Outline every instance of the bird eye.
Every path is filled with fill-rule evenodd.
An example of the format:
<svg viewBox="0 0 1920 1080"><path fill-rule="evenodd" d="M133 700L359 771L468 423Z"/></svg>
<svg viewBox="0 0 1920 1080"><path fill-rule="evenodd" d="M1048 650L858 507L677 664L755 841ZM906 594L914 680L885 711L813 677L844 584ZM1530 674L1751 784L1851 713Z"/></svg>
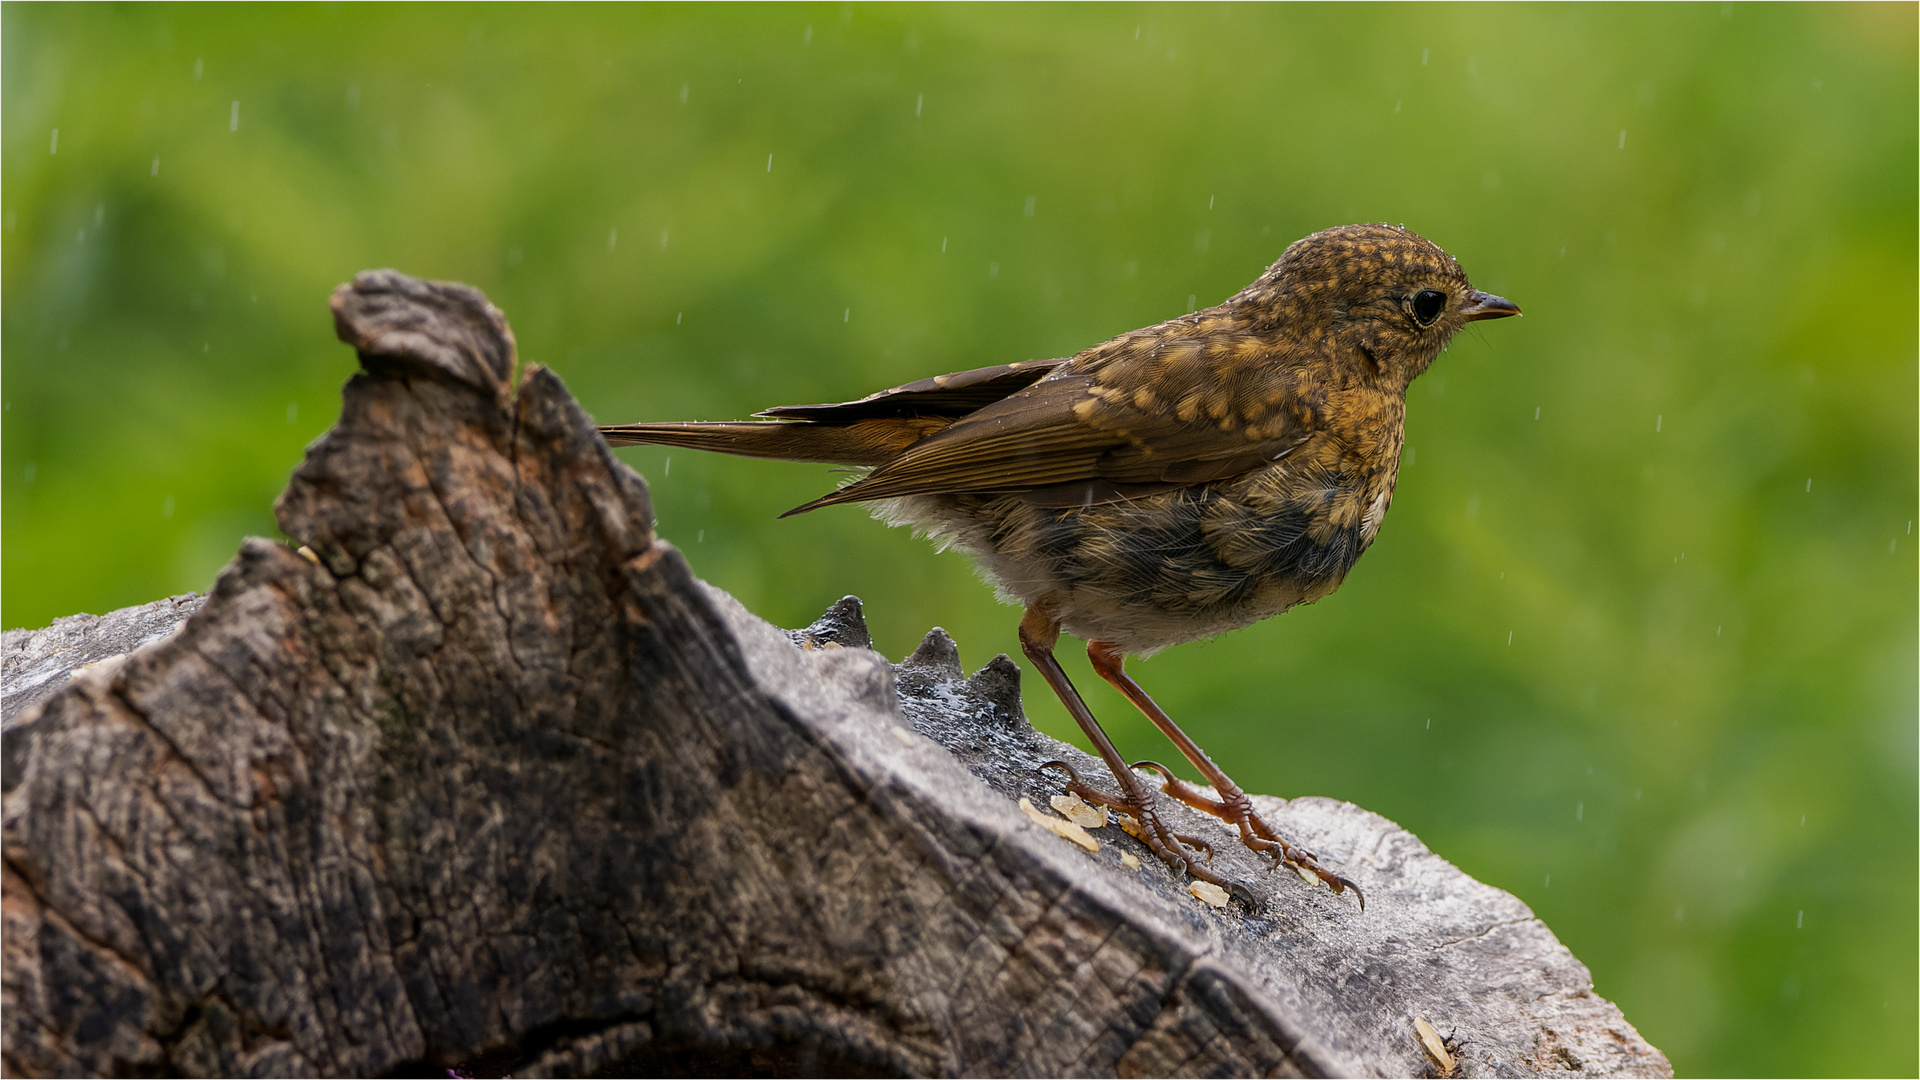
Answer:
<svg viewBox="0 0 1920 1080"><path fill-rule="evenodd" d="M1445 293L1435 289L1426 289L1418 292L1411 299L1411 310L1418 324L1423 327L1432 325L1444 309L1447 298Z"/></svg>

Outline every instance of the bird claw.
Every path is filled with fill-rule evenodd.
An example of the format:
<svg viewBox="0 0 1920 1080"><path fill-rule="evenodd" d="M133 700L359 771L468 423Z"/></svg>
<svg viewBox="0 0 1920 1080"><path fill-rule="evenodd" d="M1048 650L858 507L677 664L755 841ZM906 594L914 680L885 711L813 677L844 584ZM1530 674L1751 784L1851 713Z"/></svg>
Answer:
<svg viewBox="0 0 1920 1080"><path fill-rule="evenodd" d="M1080 797L1087 802L1109 808L1137 814L1137 808L1124 797L1108 793L1082 779L1072 766L1063 761L1054 760L1043 763L1038 769L1056 768L1066 773L1068 780L1065 786L1067 791Z"/></svg>
<svg viewBox="0 0 1920 1080"><path fill-rule="evenodd" d="M1084 781L1073 767L1064 761L1053 760L1043 763L1038 769L1058 769L1067 775L1066 789L1086 801L1131 814L1138 824L1139 832L1135 835L1178 876L1195 878L1215 885L1242 899L1251 910L1259 908L1255 896L1245 884L1219 876L1191 857L1189 848L1203 852L1205 864L1210 864L1215 850L1211 844L1197 837L1173 832L1162 823L1149 802L1137 804L1121 796L1110 794ZM1165 775L1165 768L1154 765Z"/></svg>
<svg viewBox="0 0 1920 1080"><path fill-rule="evenodd" d="M1210 865L1214 854L1214 849L1212 845L1203 839L1187 834L1179 833L1173 833L1174 838L1188 847L1204 851L1206 864Z"/></svg>
<svg viewBox="0 0 1920 1080"><path fill-rule="evenodd" d="M1163 764L1148 759L1133 763L1132 768L1152 771L1162 778L1162 792L1186 804L1236 826L1244 846L1273 860L1271 870L1286 865L1311 873L1338 894L1351 890L1365 911L1364 892L1350 880L1321 867L1314 853L1288 843L1260 818L1243 794L1227 800L1213 800L1176 776ZM1213 853L1212 846L1187 835L1176 834L1177 839L1191 846L1205 848L1209 864Z"/></svg>
<svg viewBox="0 0 1920 1080"><path fill-rule="evenodd" d="M1289 864L1300 867L1313 874L1338 895L1351 889L1357 900L1361 911L1365 912L1366 904L1364 893L1356 884L1346 877L1326 870L1311 862L1304 863L1289 860Z"/></svg>

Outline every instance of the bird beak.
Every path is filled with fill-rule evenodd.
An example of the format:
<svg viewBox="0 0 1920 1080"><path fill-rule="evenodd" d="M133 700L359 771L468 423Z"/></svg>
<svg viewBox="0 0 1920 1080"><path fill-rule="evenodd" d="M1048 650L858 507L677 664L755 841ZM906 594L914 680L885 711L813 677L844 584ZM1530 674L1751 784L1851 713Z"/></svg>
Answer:
<svg viewBox="0 0 1920 1080"><path fill-rule="evenodd" d="M1476 290L1470 296L1470 303L1462 311L1462 322L1502 318L1522 314L1521 309L1513 303L1501 297Z"/></svg>

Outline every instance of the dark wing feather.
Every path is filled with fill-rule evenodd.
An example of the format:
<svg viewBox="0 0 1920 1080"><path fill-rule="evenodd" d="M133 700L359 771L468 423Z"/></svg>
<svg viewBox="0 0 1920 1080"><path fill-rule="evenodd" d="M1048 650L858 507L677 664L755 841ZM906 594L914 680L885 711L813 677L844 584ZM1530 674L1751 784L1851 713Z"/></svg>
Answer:
<svg viewBox="0 0 1920 1080"><path fill-rule="evenodd" d="M864 419L925 415L964 416L1029 387L1068 361L1063 358L1026 361L980 368L923 379L845 403L778 407L755 414L772 419L841 423Z"/></svg>

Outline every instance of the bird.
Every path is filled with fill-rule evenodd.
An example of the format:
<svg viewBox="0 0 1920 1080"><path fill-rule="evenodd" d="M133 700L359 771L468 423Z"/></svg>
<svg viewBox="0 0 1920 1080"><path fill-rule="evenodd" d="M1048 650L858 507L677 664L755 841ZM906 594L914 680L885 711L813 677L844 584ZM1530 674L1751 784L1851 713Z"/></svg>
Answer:
<svg viewBox="0 0 1920 1080"><path fill-rule="evenodd" d="M839 404L774 407L741 422L658 422L600 426L609 445L650 444L854 467L864 474L781 517L846 503L868 503L874 516L970 554L1003 600L1021 606L1020 646L1100 755L1119 788L1109 793L1058 761L1069 792L1132 816L1134 835L1171 868L1252 901L1250 889L1211 870L1212 845L1169 827L1136 769L1159 775L1161 793L1228 822L1248 848L1366 901L1358 887L1263 821L1247 795L1125 671L1125 660L1244 627L1333 593L1377 535L1394 490L1402 451L1407 389L1467 323L1520 315L1516 303L1473 288L1455 258L1400 224L1357 224L1328 228L1293 242L1260 277L1221 304L1116 336L1070 357L1016 362L933 376ZM1063 631L1085 640L1092 669L1146 715L1213 788L1209 795L1153 760L1128 765L1063 670L1053 651Z"/></svg>

